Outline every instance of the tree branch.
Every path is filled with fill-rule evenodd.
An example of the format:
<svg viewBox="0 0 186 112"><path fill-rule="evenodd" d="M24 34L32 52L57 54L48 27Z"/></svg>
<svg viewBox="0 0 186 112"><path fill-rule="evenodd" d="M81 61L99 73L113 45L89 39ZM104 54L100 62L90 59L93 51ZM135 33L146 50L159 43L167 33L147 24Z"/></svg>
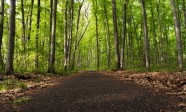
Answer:
<svg viewBox="0 0 186 112"><path fill-rule="evenodd" d="M75 47L75 51L79 45L79 44L83 37L90 23L90 21L89 21L86 26L82 34L77 43Z"/></svg>

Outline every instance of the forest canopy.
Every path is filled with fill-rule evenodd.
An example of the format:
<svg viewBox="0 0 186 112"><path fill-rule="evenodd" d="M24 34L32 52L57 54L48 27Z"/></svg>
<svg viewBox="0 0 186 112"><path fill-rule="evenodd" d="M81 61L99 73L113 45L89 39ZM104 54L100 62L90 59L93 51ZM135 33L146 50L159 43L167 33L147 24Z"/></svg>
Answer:
<svg viewBox="0 0 186 112"><path fill-rule="evenodd" d="M78 70L120 69L133 69L156 70L164 69L165 70L177 70L181 71L185 69L186 51L186 13L185 0L0 0L0 72L9 74L15 72L31 72L35 71L40 72L56 72Z"/></svg>

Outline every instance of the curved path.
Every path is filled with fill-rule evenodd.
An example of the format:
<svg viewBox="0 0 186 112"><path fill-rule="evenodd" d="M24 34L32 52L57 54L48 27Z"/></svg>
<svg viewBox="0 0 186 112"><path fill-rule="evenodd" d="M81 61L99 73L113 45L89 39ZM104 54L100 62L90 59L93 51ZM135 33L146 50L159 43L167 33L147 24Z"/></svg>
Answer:
<svg viewBox="0 0 186 112"><path fill-rule="evenodd" d="M166 95L162 93L155 92L154 90L143 87L132 83L128 81L122 81L116 78L109 76L96 72L87 72L77 76L73 77L61 82L60 84L56 86L30 96L33 99L21 105L19 111L24 112L77 112L91 112L89 111L96 112L103 111L103 112L107 111L112 112L112 111L135 112L149 112L172 111L180 111L176 104L179 100L178 98L174 98Z"/></svg>

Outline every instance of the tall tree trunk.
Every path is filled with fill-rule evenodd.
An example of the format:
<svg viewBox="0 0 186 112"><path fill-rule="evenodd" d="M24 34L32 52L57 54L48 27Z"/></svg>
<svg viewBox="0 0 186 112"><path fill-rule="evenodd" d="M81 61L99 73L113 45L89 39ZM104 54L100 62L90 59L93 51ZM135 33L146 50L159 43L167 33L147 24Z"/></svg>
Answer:
<svg viewBox="0 0 186 112"><path fill-rule="evenodd" d="M149 46L148 33L147 20L147 16L146 11L145 4L144 0L141 0L142 9L143 17L144 31L144 52L143 50L145 59L145 65L146 69L149 69L150 68L149 55Z"/></svg>
<svg viewBox="0 0 186 112"><path fill-rule="evenodd" d="M28 33L28 37L27 37L29 42L30 38L30 36L32 28L32 18L33 12L34 0L31 0L31 6L30 13L29 17L30 15L29 26L28 31L29 29Z"/></svg>
<svg viewBox="0 0 186 112"><path fill-rule="evenodd" d="M3 34L4 30L4 0L1 0L1 4L0 13L0 67L1 65L3 69L4 67L2 66L4 66L2 54L2 49L1 51L2 47Z"/></svg>
<svg viewBox="0 0 186 112"><path fill-rule="evenodd" d="M163 52L164 54L164 44L163 46L164 42L163 36L164 28L164 21L163 23L164 19L163 21L165 12L164 10L165 4L164 2L161 2L161 0L157 0L157 7L158 17L156 18L158 18L159 32L159 55L160 61L159 59L159 63L161 66L164 61Z"/></svg>
<svg viewBox="0 0 186 112"><path fill-rule="evenodd" d="M25 25L26 27L25 22L25 16L24 12L25 14L24 9L24 2L25 1L21 0L21 7L22 21L22 37L23 51L23 55L22 53L23 57L24 61L23 59L23 66L25 70L26 68L26 57L27 59L26 52L26 40L25 33L26 29Z"/></svg>
<svg viewBox="0 0 186 112"><path fill-rule="evenodd" d="M52 8L54 8L53 12L52 16L53 14L52 19L52 28L51 41L51 45L50 49L51 47L50 54L50 60L48 70L48 72L54 72L55 68L54 69L55 57L55 45L56 31L56 20L57 6L57 0L54 0L54 7Z"/></svg>
<svg viewBox="0 0 186 112"><path fill-rule="evenodd" d="M174 0L170 0L172 8L172 12L174 17L175 31L176 36L177 46L178 58L179 70L182 71L183 69L183 60L182 47L181 38L181 34L179 20L178 19L176 10L175 5L175 1Z"/></svg>
<svg viewBox="0 0 186 112"><path fill-rule="evenodd" d="M68 50L69 48L68 53L68 63L70 66L71 60L71 55L72 47L72 43L73 29L74 13L74 0L71 0L69 12L70 16L69 21L69 30L68 35L69 33L68 38Z"/></svg>
<svg viewBox="0 0 186 112"><path fill-rule="evenodd" d="M52 28L52 19L53 5L53 0L50 0L50 33L48 46L49 46L48 59L49 64L48 62L48 69L50 65L50 58L51 46L51 42Z"/></svg>
<svg viewBox="0 0 186 112"><path fill-rule="evenodd" d="M68 4L68 0L66 2L66 3L64 15L65 20L64 23L64 70L67 71L68 55L68 48L67 43L68 39L67 41L68 35L67 32L68 34L67 28L68 30L67 26L68 28L67 21L67 12L68 8L67 10Z"/></svg>
<svg viewBox="0 0 186 112"><path fill-rule="evenodd" d="M110 68L111 64L111 45L110 42L111 44L110 39L110 28L108 16L108 13L106 5L106 0L104 0L104 12L106 21L107 31L107 58L108 64L108 68Z"/></svg>
<svg viewBox="0 0 186 112"><path fill-rule="evenodd" d="M122 39L121 52L121 57L120 64L120 68L124 69L124 52L125 46L126 32L126 22L127 16L126 18L127 14L127 10L126 12L127 8L127 0L124 0L124 4L123 8L124 6L123 10L124 8L123 13L124 11L123 18L123 34Z"/></svg>
<svg viewBox="0 0 186 112"><path fill-rule="evenodd" d="M23 43L24 53L26 48L26 44L25 31L25 18L24 14L25 16L24 12L25 14L24 9L24 4L23 0L21 0L21 7L22 21L22 35Z"/></svg>
<svg viewBox="0 0 186 112"><path fill-rule="evenodd" d="M116 66L118 70L120 67L120 56L119 49L118 36L118 32L117 21L116 6L116 1L114 0L112 0L112 6L113 20L114 34L114 40L115 50L116 62Z"/></svg>
<svg viewBox="0 0 186 112"><path fill-rule="evenodd" d="M15 38L15 24L16 8L16 0L10 0L10 16L9 31L8 45L8 49L6 62L5 73L8 74L12 73L14 71L13 66L14 51L14 47L15 41L14 42Z"/></svg>
<svg viewBox="0 0 186 112"><path fill-rule="evenodd" d="M36 32L35 45L36 45L35 49L36 47L36 51L35 64L35 69L38 70L39 64L39 39L38 41L40 32L39 30L40 28L40 0L38 0L37 13L37 19L36 30L37 34Z"/></svg>
<svg viewBox="0 0 186 112"><path fill-rule="evenodd" d="M153 5L152 0L150 0L151 9L152 23L153 36L154 46L154 52L155 50L154 55L156 67L158 64L159 66L158 61L158 56L159 56L157 42L157 38L156 40L157 36L156 31L155 22L154 11L153 7L152 3Z"/></svg>
<svg viewBox="0 0 186 112"><path fill-rule="evenodd" d="M97 55L97 68L99 71L100 65L100 56L99 43L99 39L98 35L99 37L98 30L98 22L97 11L98 5L97 7L98 3L97 5L97 0L95 2L95 4L93 1L94 13L94 14L96 22L96 41Z"/></svg>

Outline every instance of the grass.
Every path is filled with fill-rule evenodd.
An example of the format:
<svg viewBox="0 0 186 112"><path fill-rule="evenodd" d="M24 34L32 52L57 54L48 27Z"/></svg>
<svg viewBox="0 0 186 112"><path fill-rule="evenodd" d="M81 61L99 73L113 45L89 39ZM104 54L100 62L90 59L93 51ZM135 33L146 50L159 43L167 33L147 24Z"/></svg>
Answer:
<svg viewBox="0 0 186 112"><path fill-rule="evenodd" d="M0 83L0 92L3 91L12 90L10 89L15 89L20 88L18 89L23 89L27 88L27 84L24 82L17 79L11 78L9 79L7 79L1 82Z"/></svg>
<svg viewBox="0 0 186 112"><path fill-rule="evenodd" d="M13 105L14 103L15 105L23 103L32 99L28 97L23 97L21 98L16 99L13 101Z"/></svg>

